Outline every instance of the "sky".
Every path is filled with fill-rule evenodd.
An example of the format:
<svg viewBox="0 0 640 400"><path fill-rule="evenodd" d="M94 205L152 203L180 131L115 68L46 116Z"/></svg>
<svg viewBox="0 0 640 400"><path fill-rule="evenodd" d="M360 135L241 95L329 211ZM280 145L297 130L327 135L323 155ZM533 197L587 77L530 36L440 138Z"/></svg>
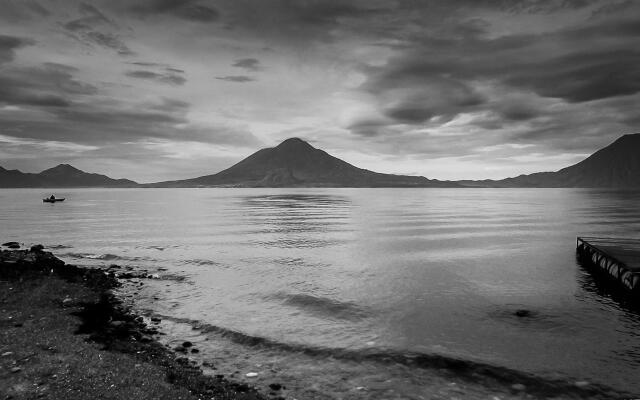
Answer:
<svg viewBox="0 0 640 400"><path fill-rule="evenodd" d="M640 0L450 0L446 1L386 0L114 0L92 1L42 0L0 0L0 167L34 173L64 162L86 171L147 182L189 178L216 173L263 147L272 147L288 137L298 137L354 165L380 172L423 176L439 179L495 179L535 172L556 170L577 162L626 133L640 132Z"/></svg>

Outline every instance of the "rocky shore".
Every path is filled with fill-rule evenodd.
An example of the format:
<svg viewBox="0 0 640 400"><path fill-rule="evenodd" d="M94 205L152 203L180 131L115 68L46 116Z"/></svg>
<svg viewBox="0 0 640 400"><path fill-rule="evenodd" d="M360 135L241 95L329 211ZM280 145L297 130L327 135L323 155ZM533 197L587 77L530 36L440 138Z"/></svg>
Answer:
<svg viewBox="0 0 640 400"><path fill-rule="evenodd" d="M188 358L188 354L198 352L186 341L177 353L156 341L157 329L146 324L143 318L133 314L111 291L120 285L115 271L77 267L65 263L38 245L22 251L18 243L11 242L4 245L7 250L0 250L0 399L92 399L99 398L122 399L263 399L268 398L246 384L233 382L220 375L213 376L205 375L199 367Z"/></svg>

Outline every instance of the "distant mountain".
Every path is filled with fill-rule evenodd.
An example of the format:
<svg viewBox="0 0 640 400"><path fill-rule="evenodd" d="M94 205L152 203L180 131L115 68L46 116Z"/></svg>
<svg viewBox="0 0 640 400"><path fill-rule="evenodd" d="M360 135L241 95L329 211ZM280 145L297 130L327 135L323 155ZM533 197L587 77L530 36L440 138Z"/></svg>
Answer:
<svg viewBox="0 0 640 400"><path fill-rule="evenodd" d="M619 189L630 188L640 188L640 133L624 135L608 146L596 152L583 161L555 172L542 172L494 181L490 180L478 181L459 181L466 186L497 187L572 187L615 188Z"/></svg>
<svg viewBox="0 0 640 400"><path fill-rule="evenodd" d="M358 168L323 151L315 148L308 143L298 138L290 138L273 148L262 149L229 168L218 173L185 180L163 182L147 185L154 187L232 186L237 187L459 187L457 183L432 180L422 177L377 173L369 170Z"/></svg>
<svg viewBox="0 0 640 400"><path fill-rule="evenodd" d="M62 164L36 174L32 173L24 173L18 170L6 170L0 166L0 188L17 188L40 187L44 188L55 187L135 187L139 185L136 182L125 179L113 179L107 176L93 173L87 173L67 164Z"/></svg>

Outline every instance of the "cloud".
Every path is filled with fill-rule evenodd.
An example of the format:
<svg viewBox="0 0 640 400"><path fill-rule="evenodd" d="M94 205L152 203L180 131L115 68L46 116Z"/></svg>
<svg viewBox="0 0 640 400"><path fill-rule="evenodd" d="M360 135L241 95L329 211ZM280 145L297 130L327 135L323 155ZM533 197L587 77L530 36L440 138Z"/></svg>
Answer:
<svg viewBox="0 0 640 400"><path fill-rule="evenodd" d="M202 23L215 22L220 18L220 14L216 8L210 6L200 5L198 1L190 0L147 0L135 2L137 3L129 8L139 17L145 17L155 15L170 15L179 18Z"/></svg>
<svg viewBox="0 0 640 400"><path fill-rule="evenodd" d="M505 80L505 84L532 90L541 96L560 98L570 102L583 102L633 94L640 92L640 70L628 67L640 63L640 51L632 50L617 50L603 49L586 53L569 55L539 62L534 62L515 71Z"/></svg>
<svg viewBox="0 0 640 400"><path fill-rule="evenodd" d="M125 75L135 78L155 81L166 84L173 85L182 85L186 82L186 78L182 76L172 73L159 73L151 71L144 70L126 71Z"/></svg>
<svg viewBox="0 0 640 400"><path fill-rule="evenodd" d="M24 0L20 1L6 0L0 0L0 20L4 20L10 22L19 22L33 20L42 20L43 17L47 17L51 15L51 11L43 6L37 0Z"/></svg>
<svg viewBox="0 0 640 400"><path fill-rule="evenodd" d="M254 58L242 58L244 59L239 59L235 61L232 65L234 67L245 69L249 71L257 71L261 69L262 68L258 59Z"/></svg>
<svg viewBox="0 0 640 400"><path fill-rule="evenodd" d="M74 67L53 63L45 63L41 67L13 68L0 71L0 103L8 105L15 105L45 107L70 107L73 97L93 95L97 93L97 87L81 82L73 78L73 73L77 71Z"/></svg>
<svg viewBox="0 0 640 400"><path fill-rule="evenodd" d="M129 56L137 54L131 50L123 41L116 36L112 34L108 33L104 33L96 31L90 31L85 33L85 38L94 43L105 48L115 50L119 54L125 56Z"/></svg>
<svg viewBox="0 0 640 400"><path fill-rule="evenodd" d="M251 77L242 75L235 75L233 76L228 76L216 77L216 79L230 82L243 83L254 81L255 81L255 79Z"/></svg>
<svg viewBox="0 0 640 400"><path fill-rule="evenodd" d="M136 55L116 34L97 30L98 26L107 26L111 28L117 28L117 25L101 11L94 6L86 3L81 3L79 7L79 12L86 16L61 24L67 32L69 36L82 43L88 45L97 45L104 48L116 51L119 55L126 56Z"/></svg>
<svg viewBox="0 0 640 400"><path fill-rule="evenodd" d="M24 47L35 44L35 41L33 39L10 36L4 35L0 35L0 64L12 61L15 56L15 50Z"/></svg>
<svg viewBox="0 0 640 400"><path fill-rule="evenodd" d="M358 90L369 95L379 114L387 118L363 117L346 127L358 137L376 138L386 136L393 141L401 130L445 128L455 121L463 121L471 127L498 132L504 136L508 127L516 136L530 140L549 140L553 130L569 129L569 125L559 123L542 127L542 121L552 118L562 119L562 115L553 111L563 104L573 112L590 113L591 104L640 94L640 70L631 66L640 64L640 54L633 45L640 39L640 26L635 21L625 19L585 23L555 31L540 33L489 35L484 23L473 22L478 29L457 29L455 23L449 24L445 30L424 30L405 37L403 46L390 46L394 55L381 65L363 65L360 70L367 77ZM605 117L607 124L624 129L622 116L630 112L630 108L610 102L611 117ZM579 126L577 116L570 121Z"/></svg>
<svg viewBox="0 0 640 400"><path fill-rule="evenodd" d="M151 62L146 62L141 61L137 62L128 62L127 64L147 67L158 68L164 69L165 71L174 73L178 73L182 74L185 73L185 70L177 68L165 63Z"/></svg>

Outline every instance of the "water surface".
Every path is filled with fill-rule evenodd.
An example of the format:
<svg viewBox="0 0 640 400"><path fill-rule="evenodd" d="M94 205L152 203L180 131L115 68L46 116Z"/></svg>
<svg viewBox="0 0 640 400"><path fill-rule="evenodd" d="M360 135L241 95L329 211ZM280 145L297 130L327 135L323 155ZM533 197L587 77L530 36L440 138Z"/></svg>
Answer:
<svg viewBox="0 0 640 400"><path fill-rule="evenodd" d="M158 273L163 279L146 281L135 305L176 322L166 328L190 335L223 366L255 369L279 359L278 374L295 378L349 375L374 377L384 398L384 381L412 375L412 366L397 359L401 373L363 363L336 368L330 352L351 354L436 355L486 364L550 379L598 383L632 393L640 393L640 384L629 372L640 369L640 313L604 292L576 261L575 242L576 235L638 237L640 230L640 193L582 189L62 189L55 194L68 199L63 203L43 205L44 190L0 190L0 239L45 244L67 262L92 265L120 264ZM242 363L236 357L243 347L259 345ZM323 349L312 366L308 359L314 354L296 355L305 349ZM420 390L417 372L407 397ZM531 310L530 316L522 319L513 314L520 309ZM184 325L196 325L198 331L183 330Z"/></svg>

